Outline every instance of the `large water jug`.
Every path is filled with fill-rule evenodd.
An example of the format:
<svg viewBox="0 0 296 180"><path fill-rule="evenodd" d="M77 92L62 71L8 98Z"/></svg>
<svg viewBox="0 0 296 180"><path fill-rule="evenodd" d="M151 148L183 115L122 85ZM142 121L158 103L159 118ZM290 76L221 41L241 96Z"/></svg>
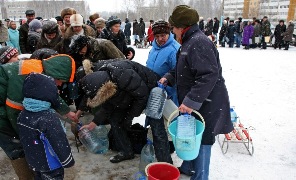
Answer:
<svg viewBox="0 0 296 180"><path fill-rule="evenodd" d="M139 167L139 172L144 173L145 173L145 169L147 165L153 162L155 162L155 153L154 148L152 143L148 138L147 140L147 144L142 148Z"/></svg>
<svg viewBox="0 0 296 180"><path fill-rule="evenodd" d="M230 108L231 120L234 124L235 123L237 122L237 118L238 118L236 113L234 109L234 107L232 107Z"/></svg>
<svg viewBox="0 0 296 180"><path fill-rule="evenodd" d="M91 131L90 131L86 128L83 129L78 133L80 141L81 141L83 145L85 145L87 149L91 152L95 154L102 154L108 151L109 144L108 137L108 132L107 128L103 125L99 126L97 126Z"/></svg>
<svg viewBox="0 0 296 180"><path fill-rule="evenodd" d="M194 117L189 114L185 113L186 114L181 114L181 115L177 117L177 121L176 140L176 149L182 151L190 151L194 149L195 149L196 143L196 139L195 141L196 135L196 121L195 117Z"/></svg>
<svg viewBox="0 0 296 180"><path fill-rule="evenodd" d="M153 88L150 93L148 101L145 112L146 116L156 119L160 119L162 116L165 103L165 102L167 98L167 93L165 89L163 84L158 83L158 87Z"/></svg>

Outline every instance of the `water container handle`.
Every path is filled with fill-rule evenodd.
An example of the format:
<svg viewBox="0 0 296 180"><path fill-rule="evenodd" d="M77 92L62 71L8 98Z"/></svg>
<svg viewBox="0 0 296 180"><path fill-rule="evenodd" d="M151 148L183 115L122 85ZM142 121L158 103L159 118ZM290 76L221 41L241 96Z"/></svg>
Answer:
<svg viewBox="0 0 296 180"><path fill-rule="evenodd" d="M167 126L168 128L170 124L173 119L178 116L179 112L179 109L176 110L169 116L167 124ZM192 111L192 112L199 116L201 120L203 122L204 128L205 126L205 121L203 117L200 113L195 110Z"/></svg>

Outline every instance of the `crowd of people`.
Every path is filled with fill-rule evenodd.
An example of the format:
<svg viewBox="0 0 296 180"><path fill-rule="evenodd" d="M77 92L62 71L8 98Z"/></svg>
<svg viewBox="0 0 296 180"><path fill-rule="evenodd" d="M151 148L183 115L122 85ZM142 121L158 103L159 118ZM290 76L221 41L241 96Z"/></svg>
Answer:
<svg viewBox="0 0 296 180"><path fill-rule="evenodd" d="M74 166L75 162L61 121L63 117L70 119L75 127L84 112L90 112L94 118L89 124L84 124L81 129L86 128L92 130L97 126L110 124L111 128L109 134L111 149L119 152L109 159L111 163L118 163L135 158L135 152L130 135L133 119L141 115L146 107L150 91L160 83L166 86L167 95L176 105L181 113L191 114L194 110L199 111L205 120L205 128L198 157L190 161L184 161L179 168L180 173L191 176L191 180L208 180L212 146L215 142L215 135L232 132L233 128L230 118L230 107L228 93L223 76L217 47L218 41L222 48L228 43L230 47L243 45L246 49L259 47L266 49L267 37L271 36L270 24L266 16L261 22L255 18L253 22L243 23L241 17L235 22L226 17L220 30L218 18L208 18L206 24L196 10L186 5L178 5L173 11L168 20L150 20L150 25L146 33L144 18L130 22L128 18L125 19L125 29L121 29L122 20L115 16L111 16L106 20L97 13L90 15L89 20L86 24L83 18L74 8L63 8L60 15L45 21L35 17L35 10L29 10L25 12L27 20L17 30L15 21L8 22L7 37L0 38L0 109L0 146L8 156L19 179L64 179L64 168ZM156 119L146 116L145 126L151 127L156 159L161 162L173 163L171 155L172 145L169 141L165 126L165 118ZM274 35L275 39L274 48L284 48L288 50L294 28L294 23L290 21L287 28L281 20L275 30ZM133 61L136 54L132 46L147 40L151 47L145 66ZM30 58L19 59L18 54L30 54ZM75 103L76 111L71 112L69 106ZM1 32L5 31L5 25L1 23Z"/></svg>
<svg viewBox="0 0 296 180"><path fill-rule="evenodd" d="M280 48L278 49L284 48L284 50L288 50L293 37L294 28L294 24L291 19L286 26L284 20L280 20L273 33L271 30L271 25L269 21L267 16L264 16L262 20L260 20L255 17L251 20L245 21L240 17L236 20L231 19L228 17L223 20L222 25L219 31L219 21L215 16L214 20L208 18L206 24L201 16L199 23L199 27L215 44L219 44L221 47L225 47L227 43L230 49L234 47L240 48L241 44L247 50L251 48L256 48L267 49L267 43L270 43L274 49ZM276 40L271 41L273 37ZM220 33L218 37L218 32Z"/></svg>

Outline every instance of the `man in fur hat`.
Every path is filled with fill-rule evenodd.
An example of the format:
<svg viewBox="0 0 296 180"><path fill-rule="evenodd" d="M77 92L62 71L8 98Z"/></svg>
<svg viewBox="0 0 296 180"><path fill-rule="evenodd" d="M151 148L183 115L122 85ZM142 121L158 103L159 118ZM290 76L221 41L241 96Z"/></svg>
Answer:
<svg viewBox="0 0 296 180"><path fill-rule="evenodd" d="M62 33L63 35L69 26L70 28L71 22L70 24L70 19L71 15L76 14L76 10L72 8L68 8L70 7L63 9L61 12L61 18L63 19L64 25L60 25L60 29Z"/></svg>

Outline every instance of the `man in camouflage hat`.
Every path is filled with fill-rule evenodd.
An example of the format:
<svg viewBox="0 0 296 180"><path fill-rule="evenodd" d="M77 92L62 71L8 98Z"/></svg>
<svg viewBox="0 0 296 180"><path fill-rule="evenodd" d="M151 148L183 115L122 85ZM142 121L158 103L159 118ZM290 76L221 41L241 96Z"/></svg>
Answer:
<svg viewBox="0 0 296 180"><path fill-rule="evenodd" d="M182 46L177 55L177 63L174 70L164 75L160 82L171 86L176 84L178 100L180 105L178 110L182 113L186 113L191 114L194 110L198 111L204 117L206 126L203 135L198 157L190 161L183 161L182 166L179 168L180 172L188 175L192 175L191 180L204 179L208 179L211 153L211 148L215 141L215 136L218 134L223 134L231 132L233 128L232 122L230 120L230 107L228 93L224 81L218 52L214 44L199 28L197 23L199 20L199 16L196 10L186 5L179 5L174 9L169 21L177 38L181 43ZM194 112L192 115L195 116Z"/></svg>

